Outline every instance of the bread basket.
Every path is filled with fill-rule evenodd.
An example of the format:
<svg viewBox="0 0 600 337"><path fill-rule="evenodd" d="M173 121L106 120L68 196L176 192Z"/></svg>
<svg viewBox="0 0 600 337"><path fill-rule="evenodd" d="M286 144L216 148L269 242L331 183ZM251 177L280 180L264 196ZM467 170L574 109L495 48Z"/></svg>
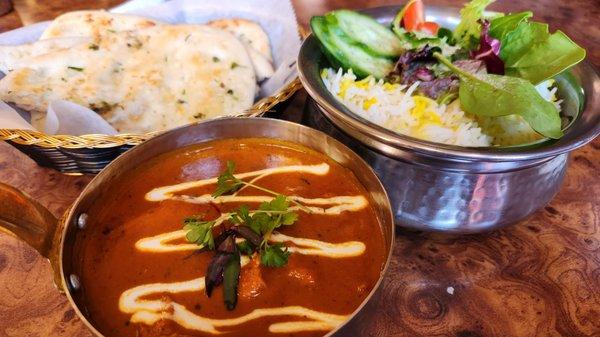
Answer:
<svg viewBox="0 0 600 337"><path fill-rule="evenodd" d="M72 135L49 135L42 132L20 129L4 129L0 124L0 139L5 141L33 159L38 165L54 169L67 174L96 174L115 158L132 147L168 130L163 130L142 134L119 134L115 135L97 134L88 134L76 136ZM239 113L234 117L259 117L270 111L283 110L283 103L294 95L302 86L297 77L270 96L263 97L247 110ZM308 35L304 28L299 25L298 32L302 39Z"/></svg>
<svg viewBox="0 0 600 337"><path fill-rule="evenodd" d="M0 129L0 138L30 157L41 166L52 168L64 173L75 174L93 174L97 173L118 156L127 150L160 133L154 132L143 134L122 134L114 135L90 134L78 136L66 135L48 135L37 131L13 129ZM301 86L299 80L295 79L273 96L268 96L256 102L252 108L239 115L240 118L261 116L267 112L274 110L276 106L290 98Z"/></svg>

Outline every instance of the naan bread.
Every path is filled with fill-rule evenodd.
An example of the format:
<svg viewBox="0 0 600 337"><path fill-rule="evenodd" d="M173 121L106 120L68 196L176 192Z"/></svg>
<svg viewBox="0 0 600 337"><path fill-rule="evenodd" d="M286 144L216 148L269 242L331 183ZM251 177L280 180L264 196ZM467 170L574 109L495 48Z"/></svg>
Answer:
<svg viewBox="0 0 600 337"><path fill-rule="evenodd" d="M96 38L109 32L117 32L141 29L153 27L162 23L147 18L131 15L110 13L102 10L89 10L85 11L77 11L66 13L55 18L42 34L39 40L64 37L89 37Z"/></svg>
<svg viewBox="0 0 600 337"><path fill-rule="evenodd" d="M20 45L10 45L0 46L0 71L6 74L8 72L21 67L26 66L31 63L30 58L75 46L79 44L87 44L91 43L92 39L88 37L67 37L63 38L58 38L39 41L33 43Z"/></svg>
<svg viewBox="0 0 600 337"><path fill-rule="evenodd" d="M209 21L208 25L228 31L234 35L264 56L268 61L272 62L272 56L270 42L267 34L258 23L243 19L222 19L218 20Z"/></svg>
<svg viewBox="0 0 600 337"><path fill-rule="evenodd" d="M261 81L274 75L274 68L272 62L272 56L270 44L268 36L259 24L245 19L221 19L209 22L208 25L230 32L243 42L249 54L255 69L257 80Z"/></svg>
<svg viewBox="0 0 600 337"><path fill-rule="evenodd" d="M265 58L262 54L245 44L246 50L248 53L254 68L255 74L258 82L262 81L273 76L275 70L271 62Z"/></svg>
<svg viewBox="0 0 600 337"><path fill-rule="evenodd" d="M120 132L142 133L172 128L202 119L240 113L252 106L257 88L255 75L251 61L242 43L230 33L203 25L164 25L145 29L100 35L95 45L81 45L32 58L28 67L16 69L0 81L0 100L12 102L27 110L45 112L50 101L61 99L68 100L94 109Z"/></svg>
<svg viewBox="0 0 600 337"><path fill-rule="evenodd" d="M165 24L161 22L127 14L116 14L100 10L90 10L88 11L77 11L64 14L56 18L41 36L41 40L52 38L67 37L91 37L95 39L106 33L140 29ZM269 39L266 33L259 24L248 20L240 19L223 19L210 22L211 26L228 31L237 37L245 46L255 69L257 81L261 81L272 76L274 72Z"/></svg>

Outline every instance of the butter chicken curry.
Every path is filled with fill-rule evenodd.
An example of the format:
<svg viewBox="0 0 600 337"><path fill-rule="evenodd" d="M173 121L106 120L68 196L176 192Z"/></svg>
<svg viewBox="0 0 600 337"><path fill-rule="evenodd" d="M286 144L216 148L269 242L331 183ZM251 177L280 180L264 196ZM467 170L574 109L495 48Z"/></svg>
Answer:
<svg viewBox="0 0 600 337"><path fill-rule="evenodd" d="M75 250L81 258L80 269L84 312L95 327L106 336L132 337L157 336L322 336L344 322L363 301L378 281L385 259L383 234L367 194L352 172L320 153L291 143L259 138L221 140L199 144L159 156L119 178L89 211L88 227L77 240Z"/></svg>

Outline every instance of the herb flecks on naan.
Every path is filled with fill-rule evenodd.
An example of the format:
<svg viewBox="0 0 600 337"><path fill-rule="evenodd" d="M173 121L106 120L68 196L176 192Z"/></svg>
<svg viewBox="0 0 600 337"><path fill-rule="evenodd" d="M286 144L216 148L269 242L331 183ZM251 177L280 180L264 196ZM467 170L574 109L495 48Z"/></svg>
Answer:
<svg viewBox="0 0 600 337"><path fill-rule="evenodd" d="M209 22L208 25L227 31L235 35L245 45L254 66L258 81L261 81L272 76L274 72L270 42L266 33L258 23L243 19L222 19Z"/></svg>
<svg viewBox="0 0 600 337"><path fill-rule="evenodd" d="M89 10L85 11L77 11L66 13L54 19L48 28L42 33L41 40L64 37L91 37L96 38L110 31L118 32L131 30L135 30L153 27L162 23L147 18L131 15L110 13L102 10Z"/></svg>
<svg viewBox="0 0 600 337"><path fill-rule="evenodd" d="M242 42L246 43L265 57L270 61L272 61L271 47L268 36L259 24L245 19L222 19L218 20L209 21L208 25L225 30L230 32L240 39Z"/></svg>
<svg viewBox="0 0 600 337"><path fill-rule="evenodd" d="M41 41L37 41L33 43L20 45L12 45L0 46L0 71L6 74L7 73L15 69L27 66L30 58L42 55L59 50L70 48L79 44L91 43L92 39L88 37L66 37L64 38L58 38Z"/></svg>
<svg viewBox="0 0 600 337"><path fill-rule="evenodd" d="M200 119L240 113L252 106L257 89L256 80L252 63L241 42L231 34L219 29L201 25L163 25L145 29L100 35L96 42L76 45L70 48L31 58L28 67L16 69L0 81L0 100L14 103L26 110L44 112L51 101L62 99L71 101L91 108L99 113L120 132L130 132L141 133L166 129L186 124Z"/></svg>
<svg viewBox="0 0 600 337"><path fill-rule="evenodd" d="M161 25L168 25L165 23L133 15L115 14L100 10L92 11L77 11L64 14L55 19L42 35L40 40L65 37L89 37L96 38L107 33L141 29ZM274 71L270 44L268 36L259 24L249 20L232 18L211 21L208 25L227 31L235 35L244 45L250 57L256 72L257 80L261 81L273 75Z"/></svg>

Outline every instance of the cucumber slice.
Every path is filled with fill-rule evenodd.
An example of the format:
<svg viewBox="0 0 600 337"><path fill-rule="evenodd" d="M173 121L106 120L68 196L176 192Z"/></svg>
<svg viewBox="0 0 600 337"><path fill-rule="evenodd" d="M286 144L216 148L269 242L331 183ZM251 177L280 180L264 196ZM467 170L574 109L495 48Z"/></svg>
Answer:
<svg viewBox="0 0 600 337"><path fill-rule="evenodd" d="M394 64L391 60L384 58L376 57L370 54L358 45L352 43L351 39L344 35L340 28L327 22L324 17L312 17L310 24L315 35L323 47L325 55L329 58L331 63L335 66L340 65L345 69L352 69L355 75L359 77L364 77L371 75L378 79L384 77L393 70Z"/></svg>
<svg viewBox="0 0 600 337"><path fill-rule="evenodd" d="M332 51L336 51L336 48L331 41L327 27L325 18L322 16L313 16L310 21L310 25L313 33L319 41L322 48L321 49L330 63L332 67L337 69L341 67L341 68L348 69L345 65L339 62L336 56L334 56Z"/></svg>
<svg viewBox="0 0 600 337"><path fill-rule="evenodd" d="M376 56L389 57L391 58L399 56L403 51L402 44L392 31L379 23L374 19L368 16L349 10L338 10L328 13L326 19L336 23L343 32L343 33L353 40L362 44L371 52Z"/></svg>

